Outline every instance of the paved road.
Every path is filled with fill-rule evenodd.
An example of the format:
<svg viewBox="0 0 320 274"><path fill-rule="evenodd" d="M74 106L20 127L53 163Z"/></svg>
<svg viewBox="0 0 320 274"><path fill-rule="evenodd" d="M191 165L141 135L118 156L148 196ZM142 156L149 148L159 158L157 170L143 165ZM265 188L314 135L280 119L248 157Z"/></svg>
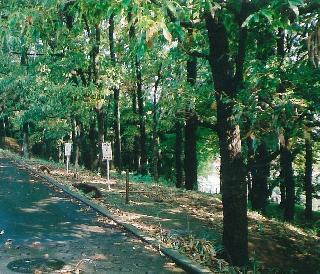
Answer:
<svg viewBox="0 0 320 274"><path fill-rule="evenodd" d="M166 259L137 239L111 222L104 224L99 223L97 219L98 215L92 210L81 204L73 202L62 193L53 190L47 184L32 177L24 170L15 166L8 160L0 158L0 268L0 273L33 273L36 268L45 272L56 273L69 269L75 269L77 265L86 273L179 273L184 272Z"/></svg>

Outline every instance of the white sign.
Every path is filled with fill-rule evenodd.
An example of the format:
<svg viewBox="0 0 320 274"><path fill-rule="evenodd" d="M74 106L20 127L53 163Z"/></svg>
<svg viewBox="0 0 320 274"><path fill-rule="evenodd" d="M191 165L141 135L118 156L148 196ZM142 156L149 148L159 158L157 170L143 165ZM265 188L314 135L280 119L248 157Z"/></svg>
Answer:
<svg viewBox="0 0 320 274"><path fill-rule="evenodd" d="M111 143L102 143L102 148L103 160L112 160L112 152Z"/></svg>
<svg viewBox="0 0 320 274"><path fill-rule="evenodd" d="M72 143L65 143L65 156L70 157L71 155L71 153Z"/></svg>

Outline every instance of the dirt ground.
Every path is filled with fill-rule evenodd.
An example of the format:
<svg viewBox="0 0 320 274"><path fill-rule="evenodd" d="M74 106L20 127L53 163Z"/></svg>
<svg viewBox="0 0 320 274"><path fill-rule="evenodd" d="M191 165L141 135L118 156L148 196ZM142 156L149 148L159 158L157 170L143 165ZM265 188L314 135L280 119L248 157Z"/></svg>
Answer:
<svg viewBox="0 0 320 274"><path fill-rule="evenodd" d="M222 204L219 196L215 195L183 190L157 185L141 183L130 183L130 204L125 204L125 181L112 179L109 191L106 179L86 171L80 171L75 179L72 173L66 174L65 170L47 163L52 177L76 190L71 184L78 182L85 182L98 187L102 193L102 198L94 200L103 206L126 222L134 225L170 247L176 248L198 262L202 263L215 272L230 272L230 267L216 255L223 249L221 243L222 221ZM320 273L320 238L310 231L302 229L292 225L275 220L266 218L256 212L249 212L249 242L250 258L255 268L264 273ZM41 165L39 161L33 160L32 164L35 168ZM101 222L108 222L102 218Z"/></svg>

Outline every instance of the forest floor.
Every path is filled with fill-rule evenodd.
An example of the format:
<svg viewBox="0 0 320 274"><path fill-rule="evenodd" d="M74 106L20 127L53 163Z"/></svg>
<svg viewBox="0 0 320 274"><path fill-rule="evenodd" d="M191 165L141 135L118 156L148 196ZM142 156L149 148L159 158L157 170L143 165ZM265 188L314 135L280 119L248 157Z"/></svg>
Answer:
<svg viewBox="0 0 320 274"><path fill-rule="evenodd" d="M67 174L63 166L56 164L33 159L27 162L35 167L44 164L49 167L51 171L50 175L61 183L68 185L71 189L76 190L72 185L77 182L85 182L95 186L101 191L103 197L94 200L106 208L125 222L133 225L157 239L166 246L176 248L196 261L207 266L216 273L230 272L230 266L219 258L218 254L222 251L221 239L222 227L222 203L219 196L193 191L187 191L166 186L136 182L130 182L130 204L125 204L125 181L123 175L111 180L111 190L108 189L107 180L93 173L83 170L78 172L77 178L74 178L73 173ZM250 257L253 268L263 273L319 273L320 265L320 237L314 231L296 226L274 219L269 219L255 212L248 212L249 226L249 243ZM11 158L16 156L9 154Z"/></svg>

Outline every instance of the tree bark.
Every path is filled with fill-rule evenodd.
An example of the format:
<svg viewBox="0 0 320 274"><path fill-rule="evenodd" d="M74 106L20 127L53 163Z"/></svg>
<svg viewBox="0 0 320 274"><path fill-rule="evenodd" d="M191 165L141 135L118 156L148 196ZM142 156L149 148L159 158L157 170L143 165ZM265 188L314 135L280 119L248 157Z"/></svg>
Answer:
<svg viewBox="0 0 320 274"><path fill-rule="evenodd" d="M98 142L99 154L98 158L101 174L104 175L106 174L105 166L102 159L102 144L105 140L105 126L104 128L105 122L105 114L103 110L101 109L96 109L97 118L98 132Z"/></svg>
<svg viewBox="0 0 320 274"><path fill-rule="evenodd" d="M78 168L80 163L81 163L82 146L83 140L83 125L81 121L78 120L80 119L75 119L75 131L74 150L75 158L74 163L76 168Z"/></svg>
<svg viewBox="0 0 320 274"><path fill-rule="evenodd" d="M139 119L139 131L140 135L138 141L135 137L135 151L139 151L140 157L135 159L135 166L138 165L140 173L144 175L147 173L147 163L146 140L145 118L144 107L144 102L142 86L142 81L141 62L136 54L135 56L134 65L135 69L136 79L136 90L133 96L133 110L136 111L136 102L138 106L137 112ZM128 20L131 24L129 32L129 37L134 40L136 35L135 22L132 22L132 13L130 7L128 14ZM139 148L138 146L139 143Z"/></svg>
<svg viewBox="0 0 320 274"><path fill-rule="evenodd" d="M197 129L197 117L194 109L190 107L186 109L186 114L185 137L185 147L184 151L185 155L184 163L185 175L185 186L187 190L197 189L197 147L196 149L197 141L197 135L196 137ZM197 59L191 56L187 62L187 80L189 84L193 87L196 83L197 69Z"/></svg>
<svg viewBox="0 0 320 274"><path fill-rule="evenodd" d="M92 171L96 169L98 165L97 156L97 138L96 125L96 121L94 120L93 119L90 123L89 136L90 143L89 154L89 159L88 163Z"/></svg>
<svg viewBox="0 0 320 274"><path fill-rule="evenodd" d="M5 143L6 131L5 123L5 119L3 118L1 118L0 123L0 147L3 147Z"/></svg>
<svg viewBox="0 0 320 274"><path fill-rule="evenodd" d="M239 51L236 65L237 69L235 75L233 74L234 68L229 58L229 41L227 31L222 21L218 19L213 19L209 12L206 16L206 26L208 33L210 52L209 60L215 87L215 94L217 105L217 120L219 143L221 159L221 165L220 174L222 186L223 217L223 241L225 253L228 260L233 264L238 266L242 266L248 264L248 232L247 209L247 195L246 174L243 157L241 151L241 142L239 126L235 120L234 113L234 101L237 89L242 77L245 48L246 34L242 33L239 40Z"/></svg>
<svg viewBox="0 0 320 274"><path fill-rule="evenodd" d="M176 137L175 142L175 159L176 179L176 186L177 188L181 188L183 183L183 164L182 160L183 148L183 127L181 122L179 119L179 117L176 117L175 128Z"/></svg>
<svg viewBox="0 0 320 274"><path fill-rule="evenodd" d="M146 134L145 123L144 102L144 97L142 89L142 80L141 63L138 59L138 57L137 56L135 61L136 75L136 79L137 97L138 107L139 123L140 139L139 137L140 153L140 171L143 175L147 174L147 163L146 142Z"/></svg>
<svg viewBox="0 0 320 274"><path fill-rule="evenodd" d="M264 143L259 145L254 157L253 166L251 166L252 184L252 190L251 194L252 202L252 209L264 213L268 202L268 179L270 175L270 171L271 167L269 157L269 153Z"/></svg>
<svg viewBox="0 0 320 274"><path fill-rule="evenodd" d="M305 143L305 171L305 176L304 180L305 192L306 201L305 206L305 219L309 221L311 221L313 216L312 207L312 195L313 191L312 180L312 173L313 157L312 144L310 140L306 138Z"/></svg>
<svg viewBox="0 0 320 274"><path fill-rule="evenodd" d="M159 146L158 125L158 104L157 99L158 93L158 89L160 82L161 76L162 64L160 64L157 74L157 78L154 85L153 94L153 159L152 163L153 165L153 169L152 171L155 183L158 183L159 177Z"/></svg>
<svg viewBox="0 0 320 274"><path fill-rule="evenodd" d="M289 147L289 141L286 137L284 141L284 144L281 145L281 156L280 158L281 162L281 166L283 177L285 184L285 193L284 214L284 218L286 221L290 221L290 222L294 220L295 194L295 184L294 180L293 163L294 156L293 156L291 151Z"/></svg>

